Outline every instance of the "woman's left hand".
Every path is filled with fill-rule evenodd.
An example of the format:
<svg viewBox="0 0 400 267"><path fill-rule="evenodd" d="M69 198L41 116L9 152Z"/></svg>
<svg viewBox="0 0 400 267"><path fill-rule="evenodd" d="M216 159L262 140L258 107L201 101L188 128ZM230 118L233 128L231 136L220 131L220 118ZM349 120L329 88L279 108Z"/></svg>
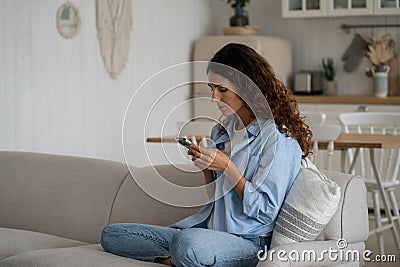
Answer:
<svg viewBox="0 0 400 267"><path fill-rule="evenodd" d="M188 154L192 156L192 160L195 166L202 170L209 170L216 171L225 172L230 162L230 160L228 156L218 149L208 148L192 144L189 149Z"/></svg>

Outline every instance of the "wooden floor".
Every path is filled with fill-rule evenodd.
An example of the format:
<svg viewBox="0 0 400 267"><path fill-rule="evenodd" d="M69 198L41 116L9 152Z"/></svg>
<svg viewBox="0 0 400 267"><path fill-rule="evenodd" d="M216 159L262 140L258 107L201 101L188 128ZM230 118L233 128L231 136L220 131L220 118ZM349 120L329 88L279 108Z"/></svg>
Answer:
<svg viewBox="0 0 400 267"><path fill-rule="evenodd" d="M396 262L370 262L365 264L365 266L370 267L378 267L382 266L387 267L396 267L400 266L400 256L398 252L397 253L396 248L392 234L392 230L388 230L383 233L384 238L385 250L385 255L396 255ZM371 250L373 253L371 257L369 257L374 259L375 255L379 255L378 249L377 246L376 236L372 234L366 242L366 249ZM370 222L370 228L374 227L375 223L374 222Z"/></svg>

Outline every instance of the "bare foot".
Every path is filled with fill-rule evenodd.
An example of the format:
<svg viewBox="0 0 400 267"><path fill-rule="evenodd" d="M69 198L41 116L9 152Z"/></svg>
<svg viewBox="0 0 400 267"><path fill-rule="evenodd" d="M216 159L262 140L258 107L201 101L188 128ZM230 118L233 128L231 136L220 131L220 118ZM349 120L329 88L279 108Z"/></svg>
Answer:
<svg viewBox="0 0 400 267"><path fill-rule="evenodd" d="M156 263L160 263L166 265L171 266L171 258L169 257L167 258L157 258L153 261Z"/></svg>

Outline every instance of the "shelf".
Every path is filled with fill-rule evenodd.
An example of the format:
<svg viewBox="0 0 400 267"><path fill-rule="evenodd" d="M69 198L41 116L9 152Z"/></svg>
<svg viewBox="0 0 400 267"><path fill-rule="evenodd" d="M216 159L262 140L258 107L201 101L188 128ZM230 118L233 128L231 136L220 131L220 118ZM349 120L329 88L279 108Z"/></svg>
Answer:
<svg viewBox="0 0 400 267"><path fill-rule="evenodd" d="M383 28L396 27L400 27L400 24L359 24L349 25L345 23L341 25L341 28L347 33L349 33L351 28Z"/></svg>
<svg viewBox="0 0 400 267"><path fill-rule="evenodd" d="M391 96L384 98L380 98L373 96L354 96L344 95L330 96L326 95L304 96L296 95L295 98L300 103L314 103L319 104L317 103L346 104L361 104L394 105L400 105L400 96Z"/></svg>

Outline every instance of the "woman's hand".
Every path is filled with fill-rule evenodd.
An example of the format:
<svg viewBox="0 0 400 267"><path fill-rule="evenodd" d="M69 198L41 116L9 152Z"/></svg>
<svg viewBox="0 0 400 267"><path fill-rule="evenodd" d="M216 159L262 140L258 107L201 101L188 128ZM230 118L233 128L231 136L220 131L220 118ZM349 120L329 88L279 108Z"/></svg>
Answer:
<svg viewBox="0 0 400 267"><path fill-rule="evenodd" d="M226 154L217 149L206 148L204 147L192 144L189 149L188 154L192 156L192 160L195 166L204 171L219 171L225 174L231 183L241 199L243 199L244 195L244 188L246 180Z"/></svg>
<svg viewBox="0 0 400 267"><path fill-rule="evenodd" d="M188 150L188 154L192 156L192 160L195 166L202 170L208 170L224 172L227 168L230 163L229 157L218 149L207 148L193 144L192 144Z"/></svg>

